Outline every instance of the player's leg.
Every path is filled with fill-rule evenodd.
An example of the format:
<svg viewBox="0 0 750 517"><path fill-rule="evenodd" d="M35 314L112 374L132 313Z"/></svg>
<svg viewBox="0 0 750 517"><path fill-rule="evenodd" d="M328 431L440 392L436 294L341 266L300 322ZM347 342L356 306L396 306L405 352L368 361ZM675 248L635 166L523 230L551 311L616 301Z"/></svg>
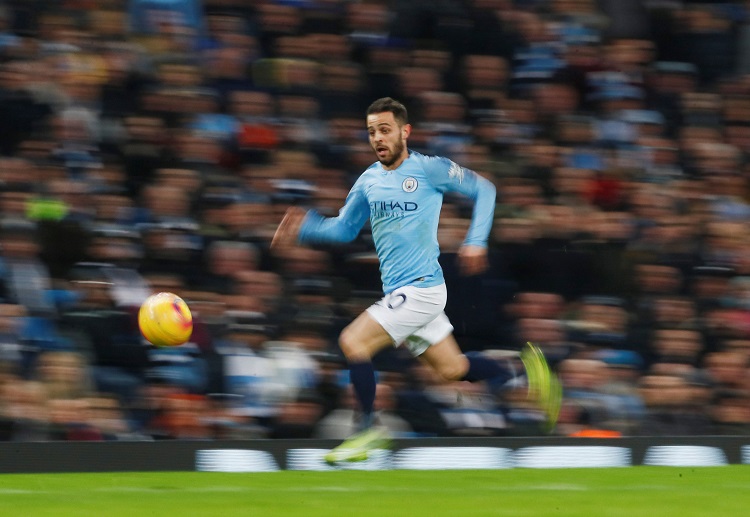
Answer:
<svg viewBox="0 0 750 517"><path fill-rule="evenodd" d="M414 354L432 366L440 376L447 380L463 380L474 382L485 380L501 385L518 375L510 361L500 361L477 354L463 354L451 332L453 327L448 323L447 317L443 314L408 338L407 344ZM536 401L545 414L549 427L554 426L559 415L562 394L559 381L550 368L543 354L539 348L529 343L521 352L521 358L528 384L529 397ZM414 346L421 342L427 347L422 351Z"/></svg>
<svg viewBox="0 0 750 517"><path fill-rule="evenodd" d="M375 374L371 359L382 349L403 342L406 338L442 313L446 298L445 285L428 288L405 287L388 294L382 299L368 308L366 312L357 317L341 334L339 344L349 364L351 383L362 412L363 430L350 438L327 454L325 459L330 463L367 459L368 451L381 447L388 441L384 430L372 425L373 421L373 408L376 389Z"/></svg>
<svg viewBox="0 0 750 517"><path fill-rule="evenodd" d="M370 423L375 390L374 372L371 361L372 357L388 345L399 345L410 336L441 315L445 320L442 325L447 325L448 333L453 330L443 312L447 298L447 292L444 284L423 289L407 285L387 294L358 317L340 335L340 346L350 366L351 380L363 412L365 427ZM437 331L443 331L445 327L440 327Z"/></svg>
<svg viewBox="0 0 750 517"><path fill-rule="evenodd" d="M349 438L326 454L324 459L331 464L352 461L361 461L367 459L369 451L387 446L389 439L384 430L373 427L374 402L377 388L372 358L382 349L393 344L393 339L371 315L365 311L344 329L339 338L339 345L347 360L350 372L350 381L362 415L360 431Z"/></svg>
<svg viewBox="0 0 750 517"><path fill-rule="evenodd" d="M485 380L491 380L498 384L503 384L518 375L511 361L494 359L478 354L463 354L453 335L449 334L438 342L428 347L419 357L428 364L444 379L450 381L463 380L474 382Z"/></svg>
<svg viewBox="0 0 750 517"><path fill-rule="evenodd" d="M350 381L362 414L362 427L367 429L372 423L372 417L376 388L375 374L372 359L379 351L394 344L392 338L376 320L368 312L363 312L343 330L339 338L339 345L347 361L350 372Z"/></svg>

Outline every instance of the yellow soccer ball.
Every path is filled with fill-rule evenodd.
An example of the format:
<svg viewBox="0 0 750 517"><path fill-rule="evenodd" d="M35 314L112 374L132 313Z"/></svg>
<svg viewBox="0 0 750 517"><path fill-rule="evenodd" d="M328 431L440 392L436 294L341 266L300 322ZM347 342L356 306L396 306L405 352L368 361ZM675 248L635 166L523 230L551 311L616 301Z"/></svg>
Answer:
<svg viewBox="0 0 750 517"><path fill-rule="evenodd" d="M149 296L141 305L138 316L139 327L144 337L155 346L165 347L182 345L188 341L192 333L193 323L191 311L183 299L173 293L163 292Z"/></svg>

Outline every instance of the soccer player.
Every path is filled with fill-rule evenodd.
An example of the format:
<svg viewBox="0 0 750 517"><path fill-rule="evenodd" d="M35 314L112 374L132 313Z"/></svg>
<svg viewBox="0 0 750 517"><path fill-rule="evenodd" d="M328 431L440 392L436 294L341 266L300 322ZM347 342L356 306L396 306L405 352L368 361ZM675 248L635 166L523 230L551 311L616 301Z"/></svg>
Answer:
<svg viewBox="0 0 750 517"><path fill-rule="evenodd" d="M326 218L314 211L291 206L280 224L271 247L352 241L369 219L380 268L384 297L361 314L341 332L339 344L350 368L350 380L362 413L362 430L328 453L325 460L330 463L365 460L371 450L388 444L386 432L373 423L373 405L376 389L375 373L371 360L384 347L405 345L413 355L431 365L445 380L510 379L515 375L510 366L485 357L463 355L452 333L453 328L444 311L447 295L442 269L439 264L438 224L444 192L456 192L474 200L471 223L458 255L460 271L465 275L479 274L488 268L487 242L493 220L496 188L490 181L444 157L422 155L406 147L412 129L404 105L392 98L381 98L371 104L365 113L369 142L378 160L361 175L352 187L337 217ZM522 352L530 396L534 396L553 424L559 410L559 386L539 349L529 344Z"/></svg>

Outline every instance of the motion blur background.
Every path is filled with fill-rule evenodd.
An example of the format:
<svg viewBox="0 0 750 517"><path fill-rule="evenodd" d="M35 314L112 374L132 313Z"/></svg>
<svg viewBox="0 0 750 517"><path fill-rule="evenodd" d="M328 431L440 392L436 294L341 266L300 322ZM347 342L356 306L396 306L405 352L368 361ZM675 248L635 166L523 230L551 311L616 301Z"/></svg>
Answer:
<svg viewBox="0 0 750 517"><path fill-rule="evenodd" d="M410 108L413 150L447 156L495 182L499 195L491 243L491 270L481 277L459 278L454 259L469 221L471 207L461 198L447 198L439 228L449 294L448 312L464 351L512 359L524 341L536 341L550 357L564 384L564 406L554 436L750 435L750 167L750 3L741 1L529 0L354 1L350 0L3 0L0 11L0 441L347 437L355 423L348 374L336 345L338 331L382 294L368 231L348 246L269 251L270 238L287 207L295 203L334 216L353 181L374 159L364 127L364 110L375 98L392 95ZM380 420L397 436L533 436L545 433L541 414L526 401L522 385L443 383L399 348L377 357ZM156 291L173 291L186 299L196 320L192 343L173 349L157 349L144 342L133 319L141 300Z"/></svg>

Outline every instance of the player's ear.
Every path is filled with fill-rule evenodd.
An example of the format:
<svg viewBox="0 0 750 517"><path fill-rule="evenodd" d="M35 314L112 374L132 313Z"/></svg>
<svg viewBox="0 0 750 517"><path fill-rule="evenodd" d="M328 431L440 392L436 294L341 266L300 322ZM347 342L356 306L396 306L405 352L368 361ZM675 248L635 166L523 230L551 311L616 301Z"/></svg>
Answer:
<svg viewBox="0 0 750 517"><path fill-rule="evenodd" d="M407 123L401 127L402 135L402 139L407 139L409 136L411 132L412 128L411 124Z"/></svg>

